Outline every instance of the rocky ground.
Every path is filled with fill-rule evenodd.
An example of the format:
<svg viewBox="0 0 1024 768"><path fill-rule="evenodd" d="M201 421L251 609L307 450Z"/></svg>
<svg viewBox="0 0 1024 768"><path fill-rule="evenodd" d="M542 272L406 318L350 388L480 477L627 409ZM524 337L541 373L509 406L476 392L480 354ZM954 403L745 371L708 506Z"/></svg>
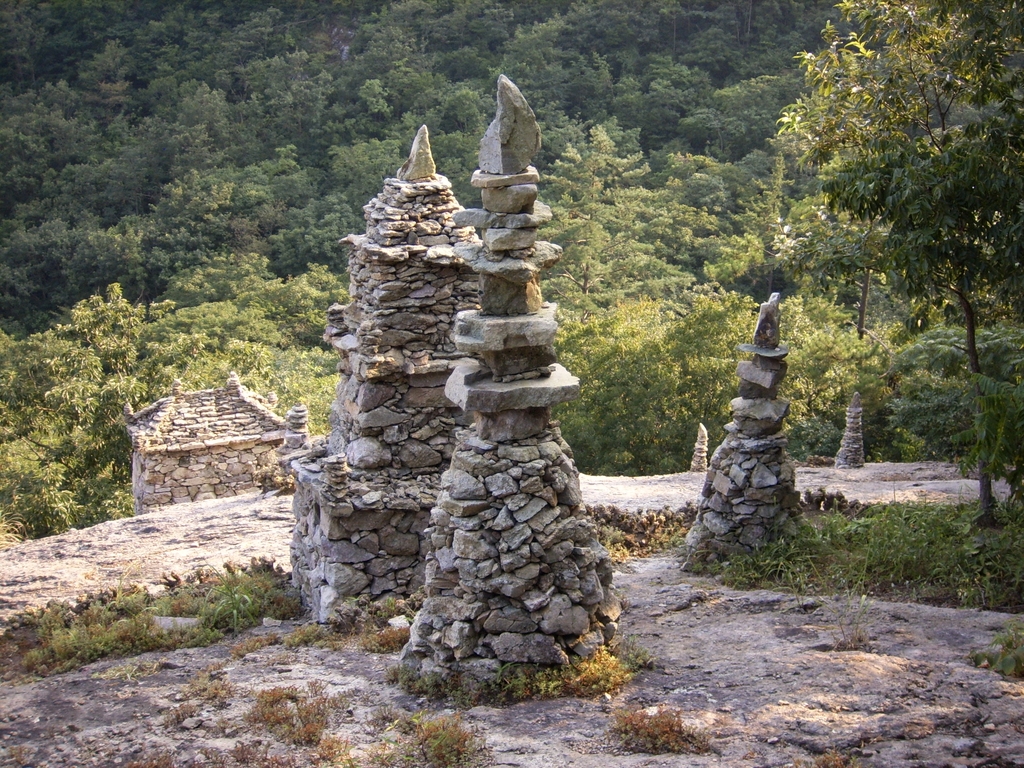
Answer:
<svg viewBox="0 0 1024 768"><path fill-rule="evenodd" d="M865 766L1024 766L1024 684L972 666L965 653L985 645L1010 617L1002 614L875 601L863 612L843 598L821 600L762 591L740 592L680 572L676 557L664 556L629 561L616 572L616 584L629 603L620 627L655 655L657 662L612 699L568 699L469 709L463 719L485 737L493 766L785 766L835 748L857 756ZM354 645L338 651L271 645L237 660L228 652L238 638L210 647L97 662L75 672L21 685L0 684L0 766L123 766L147 751L172 750L182 766L209 747L224 750L257 740L275 750L289 749L244 719L260 689L319 681L347 700L331 720L330 731L351 741L356 755L386 737L371 725L382 705L411 713L440 706L408 695L383 679L396 656L367 654ZM128 580L155 583L162 573L268 555L286 564L291 523L287 498L185 505L5 550L0 565L0 618L22 608ZM973 485L942 465L872 465L863 470L801 469L797 481L802 488L841 491L847 498L868 501L913 498L952 500L970 497ZM624 754L607 732L614 708L674 704L711 731L713 752L702 756ZM586 500L642 508L680 505L695 498L700 476L686 474L652 478L583 478ZM171 714L190 700L183 687L212 665L223 666L216 674L233 685L222 709L195 699L196 713L178 724ZM867 640L857 650L832 651L838 637L861 629ZM250 630L247 635L288 632L296 623Z"/></svg>

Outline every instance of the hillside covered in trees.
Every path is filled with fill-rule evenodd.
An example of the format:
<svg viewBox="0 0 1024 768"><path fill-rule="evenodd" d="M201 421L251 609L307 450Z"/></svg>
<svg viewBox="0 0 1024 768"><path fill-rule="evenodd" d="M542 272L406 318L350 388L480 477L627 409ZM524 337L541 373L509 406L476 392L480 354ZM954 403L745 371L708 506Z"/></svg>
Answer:
<svg viewBox="0 0 1024 768"><path fill-rule="evenodd" d="M130 512L129 445L120 414L125 402L137 407L165 394L176 377L189 389L220 385L234 369L253 390L277 390L282 406L308 401L315 430L324 431L337 358L320 343L325 307L347 297L345 234L363 231L362 206L401 164L418 125L429 125L435 158L465 207L480 204L470 181L480 137L493 115L494 81L500 72L517 81L542 123L541 196L556 213L544 236L565 246L565 258L544 283L545 297L561 306L560 359L583 380L584 396L557 413L583 472L645 474L686 470L699 422L719 441L734 391L735 345L749 335L757 305L772 291L783 292L784 341L793 349L784 395L792 400L791 453L834 455L850 395L862 393L868 453L873 460L959 459L971 446L956 437L973 425L974 394L960 313L934 292L909 290L878 260L892 223L877 211L829 208L827 152L801 163L813 142L799 126L777 135L779 114L798 101L812 110L798 53L822 48L825 25L838 37L864 24L823 0L523 0L441 0L260 2L123 0L15 0L0 7L0 518L38 536ZM977 356L994 383L1019 383L1024 335L1014 300L992 290L980 297L986 319L977 325ZM848 268L828 269L814 255L827 254Z"/></svg>

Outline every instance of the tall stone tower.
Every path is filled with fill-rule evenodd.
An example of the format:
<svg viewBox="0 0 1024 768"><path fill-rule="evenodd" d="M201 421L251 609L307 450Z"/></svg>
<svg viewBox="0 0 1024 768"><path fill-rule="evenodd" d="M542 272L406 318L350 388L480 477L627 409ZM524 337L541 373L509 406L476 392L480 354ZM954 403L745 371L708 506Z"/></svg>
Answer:
<svg viewBox="0 0 1024 768"><path fill-rule="evenodd" d="M345 238L353 246L349 262L351 304L330 307L325 340L340 353L340 377L331 416L332 430L324 452L291 463L296 472L295 514L297 519L292 546L293 579L319 622L331 619L340 600L365 592L378 596L407 594L423 584L425 544L421 537L437 495L441 476L453 453L453 431L463 420L462 411L445 396L444 385L454 367L465 358L450 339L456 312L478 305L477 281L454 248L479 242L473 229L453 221L461 208L446 177L436 173L425 125L417 132L408 161L365 208L366 233Z"/></svg>
<svg viewBox="0 0 1024 768"><path fill-rule="evenodd" d="M752 344L740 344L739 351L751 354L751 360L738 363L739 396L731 401L733 421L725 427L728 434L711 458L695 522L686 538L689 553L688 562L718 554L750 551L784 533L799 513L799 495L795 489L795 468L786 450L788 440L782 431L783 420L789 411L789 401L777 397L778 387L786 375L788 348L779 344L779 294L775 292L761 308Z"/></svg>
<svg viewBox="0 0 1024 768"><path fill-rule="evenodd" d="M552 406L578 397L579 381L555 361L556 306L542 301L539 274L560 259L561 247L537 239L537 227L551 218L549 208L537 202L539 174L530 163L540 147L540 133L532 110L516 86L503 75L498 80L497 113L480 143L479 167L471 182L480 189L484 208L459 212L454 221L482 229L482 242L457 245L455 250L480 276L481 310L458 313L454 341L460 351L477 356L474 362L456 367L445 388L449 398L474 416L473 428L458 444L430 519L425 602L416 620L401 660L419 673L463 673L482 679L491 678L504 662L567 664L571 655L588 656L613 637L621 608L611 586L611 562L583 505L571 450L550 418Z"/></svg>

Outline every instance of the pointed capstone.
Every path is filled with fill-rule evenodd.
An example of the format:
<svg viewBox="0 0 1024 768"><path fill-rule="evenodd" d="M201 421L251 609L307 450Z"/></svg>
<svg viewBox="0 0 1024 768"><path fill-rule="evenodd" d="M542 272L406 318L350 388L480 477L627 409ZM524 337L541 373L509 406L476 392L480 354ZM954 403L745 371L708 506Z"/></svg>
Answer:
<svg viewBox="0 0 1024 768"><path fill-rule="evenodd" d="M498 80L496 116L480 141L479 166L482 171L489 174L516 174L525 170L541 147L540 131L533 111L517 87L504 74Z"/></svg>
<svg viewBox="0 0 1024 768"><path fill-rule="evenodd" d="M397 172L397 178L406 181L416 181L431 178L436 174L436 167L431 152L428 130L426 125L421 125L414 139L408 159Z"/></svg>

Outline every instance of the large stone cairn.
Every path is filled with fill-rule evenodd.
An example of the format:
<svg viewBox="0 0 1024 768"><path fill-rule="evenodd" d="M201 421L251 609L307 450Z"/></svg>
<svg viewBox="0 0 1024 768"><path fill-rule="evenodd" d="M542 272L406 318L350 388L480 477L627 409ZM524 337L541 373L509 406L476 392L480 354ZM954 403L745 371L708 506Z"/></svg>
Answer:
<svg viewBox="0 0 1024 768"><path fill-rule="evenodd" d="M741 344L738 350L752 354L751 360L738 363L739 396L731 401L733 421L725 427L728 434L711 458L695 522L686 539L690 560L699 560L713 553L726 554L750 551L788 531L799 512L799 495L795 489L795 468L786 451L788 441L781 431L783 421L789 410L789 401L777 397L777 390L786 373L788 348L779 345L779 294L775 292L761 308L753 344Z"/></svg>
<svg viewBox="0 0 1024 768"><path fill-rule="evenodd" d="M504 662L526 662L555 665L568 663L571 655L588 656L613 638L621 608L611 586L611 562L582 503L577 470L556 423L550 421L550 406L578 397L578 380L555 362L556 306L542 302L538 274L560 258L560 247L536 240L536 227L551 217L548 208L536 202L538 173L530 164L541 143L535 116L516 86L503 76L498 81L497 115L481 141L480 165L471 182L481 190L484 209L460 212L455 221L483 229L483 244L464 243L455 250L481 274L481 311L460 312L454 338L459 349L482 359L455 369L447 384L448 397L474 415L474 425L457 447L430 520L425 602L412 627L411 638L402 655L403 663L418 673L465 674L478 679L492 678Z"/></svg>
<svg viewBox="0 0 1024 768"><path fill-rule="evenodd" d="M862 410L860 394L856 391L846 412L846 424L839 451L835 458L835 468L858 468L863 467L865 462L864 455L862 424Z"/></svg>
<svg viewBox="0 0 1024 768"><path fill-rule="evenodd" d="M423 584L425 544L420 539L437 496L440 477L453 453L453 430L463 421L462 412L445 397L444 383L462 356L451 341L451 326L457 311L478 305L476 278L455 252L456 245L477 241L474 229L454 223L453 215L461 209L445 176L437 175L425 126L420 128L408 159L395 178L386 179L382 192L365 206L366 233L345 238L353 247L349 262L351 304L330 306L325 340L340 353L340 379L331 414L332 430L325 448L291 464L296 476L295 514L297 519L292 546L293 578L317 621L330 620L345 597L365 592L377 596L406 595Z"/></svg>

